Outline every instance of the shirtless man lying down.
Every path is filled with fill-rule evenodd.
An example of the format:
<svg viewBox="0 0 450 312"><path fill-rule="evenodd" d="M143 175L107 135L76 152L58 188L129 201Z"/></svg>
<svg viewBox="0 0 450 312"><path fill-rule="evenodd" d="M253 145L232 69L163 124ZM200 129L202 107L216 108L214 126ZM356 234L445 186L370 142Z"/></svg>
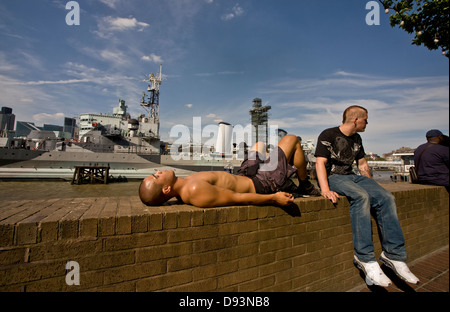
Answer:
<svg viewBox="0 0 450 312"><path fill-rule="evenodd" d="M158 206L170 199L176 197L186 204L190 204L199 207L214 207L236 205L259 205L266 204L289 205L295 200L292 194L280 191L291 176L296 173L299 180L299 186L291 184L290 190L294 190L298 194L321 196L320 192L308 180L305 157L300 142L295 135L287 135L280 140L278 147L271 152L268 158L264 159L265 153L265 145L258 142L249 152L236 175L231 174L224 171L212 171L198 172L183 178L177 177L172 170L158 171L143 180L139 188L139 194L143 203L149 206Z"/></svg>

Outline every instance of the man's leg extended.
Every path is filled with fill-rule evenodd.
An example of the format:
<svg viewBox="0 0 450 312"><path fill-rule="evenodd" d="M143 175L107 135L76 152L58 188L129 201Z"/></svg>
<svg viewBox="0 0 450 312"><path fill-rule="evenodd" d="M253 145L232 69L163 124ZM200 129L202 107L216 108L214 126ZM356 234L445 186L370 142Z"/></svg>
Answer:
<svg viewBox="0 0 450 312"><path fill-rule="evenodd" d="M376 218L376 220L381 238L381 242L383 250L389 259L399 261L406 261L407 257L405 246L405 241L401 227L398 219L395 198L391 193L386 190L375 181L365 177L358 177L358 185L366 190L370 196L370 203Z"/></svg>
<svg viewBox="0 0 450 312"><path fill-rule="evenodd" d="M370 196L365 189L359 186L355 181L358 177L355 175L338 175L336 174L329 177L329 181L330 189L336 192L340 195L346 196L350 204L350 213L352 228L354 252L358 259L366 263L376 261L372 236L371 211L370 200Z"/></svg>

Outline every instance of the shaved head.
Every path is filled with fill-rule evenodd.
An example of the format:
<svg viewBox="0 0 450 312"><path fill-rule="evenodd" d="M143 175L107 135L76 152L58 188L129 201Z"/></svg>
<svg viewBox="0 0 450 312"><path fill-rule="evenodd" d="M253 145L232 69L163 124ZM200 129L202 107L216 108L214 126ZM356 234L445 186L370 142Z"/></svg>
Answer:
<svg viewBox="0 0 450 312"><path fill-rule="evenodd" d="M150 206L158 206L162 204L167 200L164 195L162 191L162 185L158 185L155 181L156 180L152 179L154 180L147 178L141 182L139 189L139 195L141 200L145 205Z"/></svg>
<svg viewBox="0 0 450 312"><path fill-rule="evenodd" d="M344 111L343 116L343 123L345 123L349 122L354 118L362 118L366 116L367 116L368 113L366 108L360 106L354 105L349 107Z"/></svg>
<svg viewBox="0 0 450 312"><path fill-rule="evenodd" d="M148 206L157 206L161 205L168 200L174 196L170 194L173 186L177 178L173 170L156 170L155 173L145 178L141 183L139 189L139 195L142 202Z"/></svg>

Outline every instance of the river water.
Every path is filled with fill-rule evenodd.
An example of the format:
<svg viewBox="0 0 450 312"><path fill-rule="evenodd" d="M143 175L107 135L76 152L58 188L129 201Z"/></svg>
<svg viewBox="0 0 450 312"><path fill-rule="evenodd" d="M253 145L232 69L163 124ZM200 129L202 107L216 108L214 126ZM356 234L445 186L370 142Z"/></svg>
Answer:
<svg viewBox="0 0 450 312"><path fill-rule="evenodd" d="M17 200L23 200L63 198L76 198L99 197L122 196L133 196L138 195L138 188L141 181L131 181L118 183L87 185L73 185L67 181L48 181L44 180L20 181L0 181L0 201ZM394 173L391 171L374 171L374 179L380 183L391 183L390 177Z"/></svg>

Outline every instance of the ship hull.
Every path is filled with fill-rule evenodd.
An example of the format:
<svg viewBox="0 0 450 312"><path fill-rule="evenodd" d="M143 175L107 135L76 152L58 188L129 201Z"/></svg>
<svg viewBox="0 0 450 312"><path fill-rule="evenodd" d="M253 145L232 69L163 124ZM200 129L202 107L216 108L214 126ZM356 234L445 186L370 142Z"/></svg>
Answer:
<svg viewBox="0 0 450 312"><path fill-rule="evenodd" d="M66 169L72 169L76 166L91 165L108 166L112 169L125 169L132 170L159 167L160 163L160 155L156 154L141 155L133 153L104 153L84 151L80 152L54 151L48 151L50 152L16 149L2 149L0 152L0 168L33 168Z"/></svg>

